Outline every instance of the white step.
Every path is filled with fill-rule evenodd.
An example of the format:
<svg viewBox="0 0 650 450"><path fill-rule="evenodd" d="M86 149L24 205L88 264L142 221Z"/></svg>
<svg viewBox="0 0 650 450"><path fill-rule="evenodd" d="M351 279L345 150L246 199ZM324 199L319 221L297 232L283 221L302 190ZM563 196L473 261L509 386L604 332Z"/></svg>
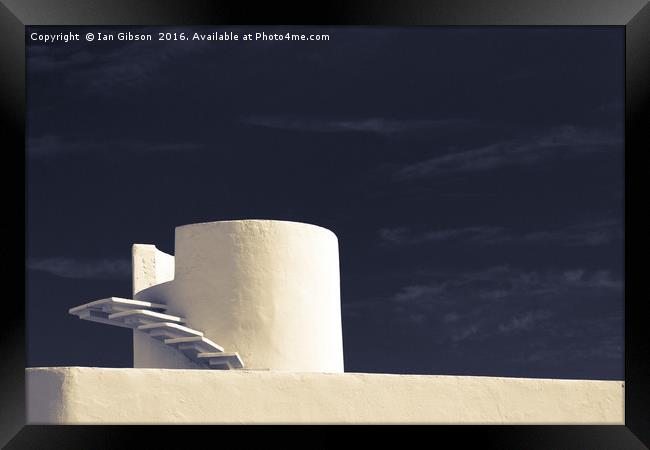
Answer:
<svg viewBox="0 0 650 450"><path fill-rule="evenodd" d="M158 339L171 339L187 337L199 337L204 336L202 332L174 323L166 322L159 323L152 323L138 326L137 329L147 333L152 337Z"/></svg>
<svg viewBox="0 0 650 450"><path fill-rule="evenodd" d="M108 318L113 321L120 322L126 325L129 325L134 328L144 324L164 322L184 323L185 321L182 317L170 315L142 309L135 309L137 310L132 310L115 313L109 315Z"/></svg>
<svg viewBox="0 0 650 450"><path fill-rule="evenodd" d="M185 353L189 353L194 358L198 353L207 352L223 352L223 348L204 336L196 336L194 337L187 337L167 339L164 340L165 344L172 345Z"/></svg>
<svg viewBox="0 0 650 450"><path fill-rule="evenodd" d="M108 313L119 312L134 309L142 309L144 308L156 310L166 310L166 305L144 301L114 297L105 298L97 300L69 309L69 314L77 315L83 311L90 310L102 311Z"/></svg>
<svg viewBox="0 0 650 450"><path fill-rule="evenodd" d="M223 348L204 336L202 332L182 325L186 322L183 317L161 312L167 309L166 305L139 300L110 297L91 302L69 309L69 313L77 316L81 319L127 328L135 328L146 333L151 337L162 341L166 344L176 348L193 361L203 367L214 369L243 369L243 363L237 352L224 352Z"/></svg>
<svg viewBox="0 0 650 450"><path fill-rule="evenodd" d="M133 328L129 325L118 322L113 321L108 318L109 314L102 311L88 309L86 310L80 311L77 315L80 319L102 323L116 326L120 327Z"/></svg>
<svg viewBox="0 0 650 450"><path fill-rule="evenodd" d="M207 362L211 368L220 369L239 369L243 368L243 363L238 353L236 352L204 352L197 355L198 361L202 360Z"/></svg>

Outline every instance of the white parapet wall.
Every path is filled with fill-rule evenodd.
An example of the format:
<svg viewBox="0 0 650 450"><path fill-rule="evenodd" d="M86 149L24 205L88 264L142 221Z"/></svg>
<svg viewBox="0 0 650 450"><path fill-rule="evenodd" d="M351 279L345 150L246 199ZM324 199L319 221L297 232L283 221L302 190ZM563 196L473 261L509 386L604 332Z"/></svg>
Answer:
<svg viewBox="0 0 650 450"><path fill-rule="evenodd" d="M254 424L293 423L400 424L624 424L624 382L617 381L534 379L486 377L370 374L350 373L343 374L301 373L261 371L222 371L69 367L27 368L27 424Z"/></svg>
<svg viewBox="0 0 650 450"><path fill-rule="evenodd" d="M175 267L173 280L138 291L134 297L166 304L171 311L186 318L188 326L203 332L205 336L229 351L238 352L246 368L251 369L338 373L343 371L343 349L341 320L338 240L330 230L313 225L294 222L266 220L238 220L202 223L177 227L175 238ZM135 333L136 367L191 368L153 344L141 341L150 338ZM138 351L147 348L146 354Z"/></svg>

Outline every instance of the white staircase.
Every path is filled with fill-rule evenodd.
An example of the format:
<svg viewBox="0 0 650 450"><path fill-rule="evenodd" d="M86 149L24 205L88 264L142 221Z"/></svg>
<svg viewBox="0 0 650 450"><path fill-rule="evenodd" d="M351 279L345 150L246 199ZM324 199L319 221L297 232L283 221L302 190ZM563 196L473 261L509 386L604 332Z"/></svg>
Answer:
<svg viewBox="0 0 650 450"><path fill-rule="evenodd" d="M243 368L243 363L237 352L224 352L223 348L204 336L202 332L185 326L185 318L166 312L166 305L137 300L112 297L108 297L69 309L69 313L83 319L111 325L139 330L181 352L201 368L227 370Z"/></svg>

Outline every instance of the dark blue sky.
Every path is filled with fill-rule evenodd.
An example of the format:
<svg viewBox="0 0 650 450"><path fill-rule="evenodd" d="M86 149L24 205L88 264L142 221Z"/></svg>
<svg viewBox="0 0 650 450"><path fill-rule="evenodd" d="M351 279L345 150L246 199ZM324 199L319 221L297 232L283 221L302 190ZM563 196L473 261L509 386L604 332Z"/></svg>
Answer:
<svg viewBox="0 0 650 450"><path fill-rule="evenodd" d="M127 29L41 27L27 32L79 32L82 42L46 44L28 41L27 241L28 245L28 365L131 366L130 331L83 321L67 314L68 308L108 295L130 297L130 244L151 243L172 253L175 226L203 221L255 218L301 221L328 227L339 237L345 362L347 371L612 379L623 379L623 142L624 34L622 28L305 28L310 33L330 33L328 42L84 42L86 31L119 32ZM207 29L240 32L297 30L293 28ZM202 31L188 28L162 31Z"/></svg>

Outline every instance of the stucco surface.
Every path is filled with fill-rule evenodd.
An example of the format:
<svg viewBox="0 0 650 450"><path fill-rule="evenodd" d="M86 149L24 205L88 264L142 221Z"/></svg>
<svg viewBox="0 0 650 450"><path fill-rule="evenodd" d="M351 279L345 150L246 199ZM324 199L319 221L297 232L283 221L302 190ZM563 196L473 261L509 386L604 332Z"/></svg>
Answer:
<svg viewBox="0 0 650 450"><path fill-rule="evenodd" d="M173 280L175 269L175 257L159 250L152 244L133 244L132 249L132 268L133 296L146 289ZM184 368L191 369L196 368L195 364L181 353L174 349L138 330L133 330L133 366L137 368Z"/></svg>
<svg viewBox="0 0 650 450"><path fill-rule="evenodd" d="M343 372L343 352L341 323L338 240L331 231L317 226L295 222L264 220L239 220L194 224L177 227L175 237L175 270L173 279L137 292L134 298L166 303L171 311L186 318L188 326L198 330L228 351L239 352L246 368L308 372ZM159 358L157 367L180 368L177 363L152 347L148 352ZM134 335L135 346L145 348L138 341L140 337Z"/></svg>
<svg viewBox="0 0 650 450"><path fill-rule="evenodd" d="M302 373L259 371L225 371L67 367L27 368L27 414L29 424L120 424L187 423L207 424L230 423L371 423L590 424L624 424L624 384L620 381L566 380L483 377L334 373Z"/></svg>
<svg viewBox="0 0 650 450"><path fill-rule="evenodd" d="M163 252L157 249L154 245L148 244L134 244L132 247L132 270L133 294L154 285L169 281L174 278L175 262L174 256Z"/></svg>

